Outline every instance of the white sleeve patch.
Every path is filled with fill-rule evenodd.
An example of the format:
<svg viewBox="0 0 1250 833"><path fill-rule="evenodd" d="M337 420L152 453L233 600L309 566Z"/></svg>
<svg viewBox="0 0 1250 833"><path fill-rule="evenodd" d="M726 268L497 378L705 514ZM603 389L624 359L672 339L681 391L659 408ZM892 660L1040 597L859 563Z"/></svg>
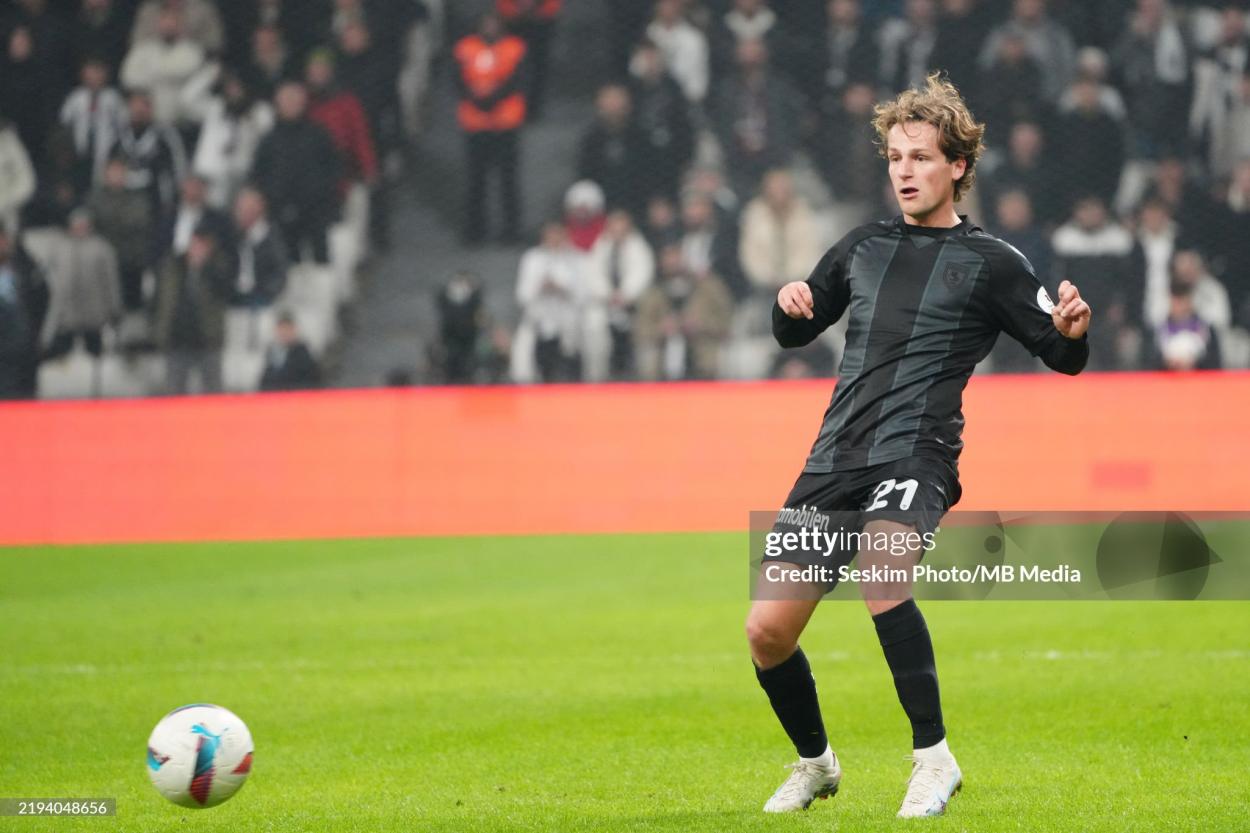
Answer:
<svg viewBox="0 0 1250 833"><path fill-rule="evenodd" d="M1036 299L1039 307L1043 312L1050 314L1054 308L1054 304L1044 287L1039 287Z"/></svg>

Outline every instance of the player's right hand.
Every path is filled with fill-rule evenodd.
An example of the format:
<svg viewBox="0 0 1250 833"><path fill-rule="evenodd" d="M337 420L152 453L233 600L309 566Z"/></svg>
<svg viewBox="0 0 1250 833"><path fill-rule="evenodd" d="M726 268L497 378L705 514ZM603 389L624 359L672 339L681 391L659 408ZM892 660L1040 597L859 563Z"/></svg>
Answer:
<svg viewBox="0 0 1250 833"><path fill-rule="evenodd" d="M785 314L793 319L814 319L814 302L810 286L805 281L795 281L783 286L778 294L778 305Z"/></svg>

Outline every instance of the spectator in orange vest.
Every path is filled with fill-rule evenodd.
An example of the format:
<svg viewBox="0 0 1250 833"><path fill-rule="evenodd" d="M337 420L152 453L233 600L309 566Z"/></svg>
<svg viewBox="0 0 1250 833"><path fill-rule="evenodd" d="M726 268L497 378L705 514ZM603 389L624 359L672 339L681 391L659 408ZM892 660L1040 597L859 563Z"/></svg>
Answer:
<svg viewBox="0 0 1250 833"><path fill-rule="evenodd" d="M510 30L526 43L532 75L532 82L529 98L529 111L531 118L539 118L546 100L548 54L552 35L562 6L562 0L496 0L496 8Z"/></svg>
<svg viewBox="0 0 1250 833"><path fill-rule="evenodd" d="M471 245L481 244L486 236L486 185L490 171L497 170L501 182L504 240L509 243L519 240L520 204L517 170L520 131L527 118L526 80L527 76L526 44L519 38L505 33L501 17L488 12L480 19L478 31L463 38L455 45L454 54L458 67L456 78L460 92L458 119L466 137L469 183L464 234L465 242Z"/></svg>

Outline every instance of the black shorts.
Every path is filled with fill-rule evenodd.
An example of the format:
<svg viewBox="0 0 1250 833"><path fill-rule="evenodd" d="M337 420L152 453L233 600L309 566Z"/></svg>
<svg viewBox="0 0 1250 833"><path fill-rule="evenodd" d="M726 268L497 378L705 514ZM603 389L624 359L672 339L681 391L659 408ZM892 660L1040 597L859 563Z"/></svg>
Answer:
<svg viewBox="0 0 1250 833"><path fill-rule="evenodd" d="M775 536L798 532L804 528L818 528L827 533L822 543L812 547L786 545L782 552L766 551L762 559L836 569L851 562L859 550L852 546L834 546L828 532L860 532L865 523L874 520L892 520L911 526L920 537L935 532L942 517L960 499L962 491L955 465L931 457L911 457L860 469L827 473L801 473L772 529Z"/></svg>

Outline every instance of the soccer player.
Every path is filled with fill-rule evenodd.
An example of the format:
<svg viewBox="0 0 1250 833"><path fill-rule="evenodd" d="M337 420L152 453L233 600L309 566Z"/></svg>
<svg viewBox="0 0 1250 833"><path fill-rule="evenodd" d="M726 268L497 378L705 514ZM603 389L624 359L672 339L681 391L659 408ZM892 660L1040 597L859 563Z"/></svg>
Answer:
<svg viewBox="0 0 1250 833"><path fill-rule="evenodd" d="M773 312L773 333L783 349L805 346L847 312L849 324L839 378L814 445L785 505L853 514L865 534L932 533L941 517L961 496L956 462L962 447L961 395L977 362L985 358L1003 330L1058 372L1075 375L1085 367L1091 310L1073 284L1063 280L1054 303L1027 260L1017 250L958 215L954 206L973 184L983 133L954 86L934 73L922 89L912 89L875 108L874 125L902 216L856 227L823 256L808 279L781 287ZM835 577L777 595L757 591L745 626L758 680L800 757L789 777L763 807L766 812L796 811L837 792L842 770L828 742L810 666L797 642L822 595L837 585ZM912 596L909 578L859 583L913 735L912 771L899 817L940 815L963 780L946 740L933 647L926 623ZM865 550L861 540L859 551L842 554L861 570L876 565L903 568L906 577L923 553L919 545L902 556ZM779 559L790 564L830 564L818 553L786 553Z"/></svg>

